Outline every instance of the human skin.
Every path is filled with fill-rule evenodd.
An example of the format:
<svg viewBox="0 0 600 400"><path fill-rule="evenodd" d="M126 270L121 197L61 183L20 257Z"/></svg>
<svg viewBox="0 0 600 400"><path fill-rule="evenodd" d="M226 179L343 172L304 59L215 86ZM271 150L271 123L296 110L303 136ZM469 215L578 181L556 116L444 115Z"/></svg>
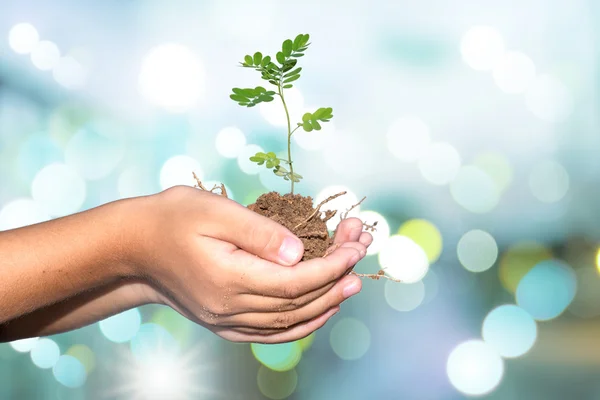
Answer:
<svg viewBox="0 0 600 400"><path fill-rule="evenodd" d="M322 327L338 310L344 300L360 291L361 279L348 273L354 265L364 257L372 239L370 234L362 231L362 222L352 217L341 222L334 239L335 250L323 258L300 262L303 251L302 242L284 227L226 198L189 187L178 186L154 195L116 201L79 213L50 221L0 233L0 341L8 341L63 332L84 326L131 308L147 304L164 304L223 338L238 342L277 343L297 340Z"/></svg>

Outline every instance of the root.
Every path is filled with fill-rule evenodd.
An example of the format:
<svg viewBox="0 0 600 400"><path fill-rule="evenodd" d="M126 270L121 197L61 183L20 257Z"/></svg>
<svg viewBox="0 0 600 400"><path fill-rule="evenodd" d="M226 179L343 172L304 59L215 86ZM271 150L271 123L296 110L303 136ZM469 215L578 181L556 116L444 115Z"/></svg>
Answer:
<svg viewBox="0 0 600 400"><path fill-rule="evenodd" d="M213 194L215 190L220 189L220 193L217 193L220 195L228 199L228 195L226 190L224 184L221 183L220 185L214 185L212 189L207 189L202 183L195 173L196 172L192 172L193 176L193 177L197 183L197 185L193 186L205 191L209 192Z"/></svg>
<svg viewBox="0 0 600 400"><path fill-rule="evenodd" d="M370 225L364 222L363 221L363 226L367 232L368 231L375 232L377 230L376 228L378 221L375 221L374 223Z"/></svg>
<svg viewBox="0 0 600 400"><path fill-rule="evenodd" d="M353 205L348 209L344 212L340 214L340 220L342 220L346 219L348 215L351 211L362 203L366 198L366 196L365 196L357 203Z"/></svg>
<svg viewBox="0 0 600 400"><path fill-rule="evenodd" d="M351 271L350 274L355 275L359 277L363 277L368 278L375 280L379 280L380 278L384 278L390 280L394 282L402 282L401 280L393 278L389 276L385 275L385 273L383 270L379 270L377 274L368 274L358 273L354 271Z"/></svg>
<svg viewBox="0 0 600 400"><path fill-rule="evenodd" d="M321 207L328 202L334 200L334 199L347 193L348 192L344 191L337 194L330 196L326 199L320 203L318 205L312 214L302 222L295 226L293 230L296 230L310 221L313 217L319 213Z"/></svg>

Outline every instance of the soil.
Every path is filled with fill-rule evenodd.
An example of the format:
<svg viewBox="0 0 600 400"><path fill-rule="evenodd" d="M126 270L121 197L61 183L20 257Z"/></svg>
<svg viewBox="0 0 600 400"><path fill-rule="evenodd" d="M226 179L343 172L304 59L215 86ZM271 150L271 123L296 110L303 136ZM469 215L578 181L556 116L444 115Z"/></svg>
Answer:
<svg viewBox="0 0 600 400"><path fill-rule="evenodd" d="M313 199L309 196L304 196L297 194L289 194L282 195L275 192L271 192L262 195L257 199L255 203L248 206L249 209L259 214L269 218L284 226L302 240L305 250L302 261L309 260L315 258L322 257L326 254L327 250L332 244L333 240L330 236L327 228L326 221L334 215L336 211L326 211L322 212L316 210L313 205Z"/></svg>

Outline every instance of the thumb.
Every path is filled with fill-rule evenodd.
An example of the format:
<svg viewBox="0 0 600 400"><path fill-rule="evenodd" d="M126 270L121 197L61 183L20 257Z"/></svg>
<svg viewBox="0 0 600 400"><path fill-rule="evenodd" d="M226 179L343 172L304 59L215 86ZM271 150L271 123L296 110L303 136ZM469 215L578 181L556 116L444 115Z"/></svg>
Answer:
<svg viewBox="0 0 600 400"><path fill-rule="evenodd" d="M282 225L266 217L262 216L231 200L221 198L217 206L211 209L212 220L216 222L207 234L210 236L231 243L240 248L263 259L283 265L289 266L298 263L304 254L304 246L301 240L290 231Z"/></svg>

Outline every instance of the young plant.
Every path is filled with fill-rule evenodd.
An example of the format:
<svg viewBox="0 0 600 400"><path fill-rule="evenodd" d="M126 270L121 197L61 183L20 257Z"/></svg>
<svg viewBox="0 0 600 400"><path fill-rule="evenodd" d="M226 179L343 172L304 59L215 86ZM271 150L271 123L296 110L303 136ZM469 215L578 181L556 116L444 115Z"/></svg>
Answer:
<svg viewBox="0 0 600 400"><path fill-rule="evenodd" d="M291 194L294 194L294 184L299 182L303 177L294 170L291 148L291 139L294 132L300 128L307 132L321 129L321 123L329 122L333 116L333 111L331 107L321 108L312 113L308 112L303 115L301 121L297 121L292 130L292 123L284 94L285 90L293 87L293 83L299 79L302 68L298 66L298 59L302 57L310 44L308 34L299 34L294 40L288 39L282 43L281 51L277 52L274 61L269 55L263 56L262 52L256 52L253 56L246 55L240 65L245 68L251 68L261 73L261 78L273 86L275 90L268 90L260 85L253 88L233 88L230 98L235 101L241 106L253 107L262 102L271 102L277 97L281 100L287 121L287 159L278 158L274 152L259 152L250 158L251 161L270 169L278 176L291 183Z"/></svg>

